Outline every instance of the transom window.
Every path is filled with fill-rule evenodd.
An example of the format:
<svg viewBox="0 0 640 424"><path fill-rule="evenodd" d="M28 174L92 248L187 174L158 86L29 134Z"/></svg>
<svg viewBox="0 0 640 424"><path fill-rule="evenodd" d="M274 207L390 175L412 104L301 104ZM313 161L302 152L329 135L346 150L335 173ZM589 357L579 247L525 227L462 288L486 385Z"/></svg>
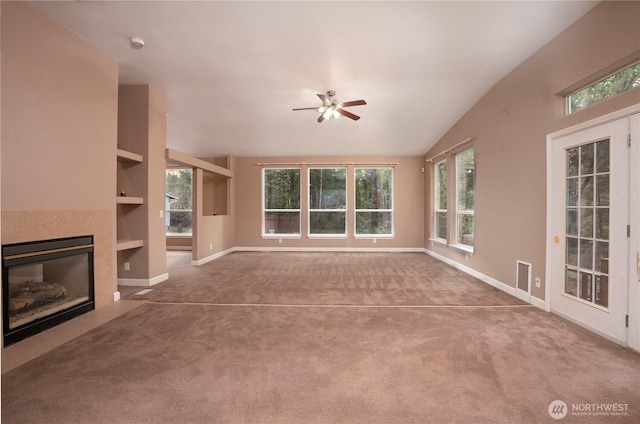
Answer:
<svg viewBox="0 0 640 424"><path fill-rule="evenodd" d="M309 235L341 235L346 236L347 227L346 222L347 198L347 172L346 168L309 168Z"/></svg>
<svg viewBox="0 0 640 424"><path fill-rule="evenodd" d="M378 168L355 168L355 236L368 236L393 235L393 168L387 167L382 167Z"/></svg>
<svg viewBox="0 0 640 424"><path fill-rule="evenodd" d="M300 216L301 212L300 199L300 168L265 168L263 171L263 235L300 235Z"/></svg>
<svg viewBox="0 0 640 424"><path fill-rule="evenodd" d="M571 114L582 109L636 88L640 87L640 61L626 68L596 82L588 86L570 94L566 97L567 105L567 113Z"/></svg>

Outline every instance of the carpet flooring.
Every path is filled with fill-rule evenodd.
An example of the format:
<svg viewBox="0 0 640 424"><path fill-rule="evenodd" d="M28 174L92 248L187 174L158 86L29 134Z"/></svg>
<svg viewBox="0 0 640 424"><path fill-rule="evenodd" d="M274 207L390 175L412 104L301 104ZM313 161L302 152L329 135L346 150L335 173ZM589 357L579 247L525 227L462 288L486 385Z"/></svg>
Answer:
<svg viewBox="0 0 640 424"><path fill-rule="evenodd" d="M7 373L2 376L2 423L539 423L558 422L585 423L636 423L640 421L640 356L572 324L511 297L437 262L422 254L363 254L359 255L279 253L275 254L235 253L200 267L190 267L184 254L170 257L170 279L142 297L149 302ZM564 401L567 416L556 422L548 411L552 401ZM326 281L318 277L316 262L333 263ZM444 267L437 276L429 275L428 268ZM263 272L274 277L266 284L260 280ZM123 289L127 297L135 297L133 289ZM316 295L309 280L319 285ZM441 289L447 293L419 293ZM355 261L350 272L348 259ZM241 289L227 287L235 282ZM195 287L183 286L193 280Z"/></svg>
<svg viewBox="0 0 640 424"><path fill-rule="evenodd" d="M233 304L356 305L392 305L397 306L450 305L465 306L526 304L519 300L423 253L268 252L236 252L198 267L191 267L189 257L183 253L171 255L171 278L141 298L158 302ZM126 299L140 298L134 295L137 290L124 295Z"/></svg>

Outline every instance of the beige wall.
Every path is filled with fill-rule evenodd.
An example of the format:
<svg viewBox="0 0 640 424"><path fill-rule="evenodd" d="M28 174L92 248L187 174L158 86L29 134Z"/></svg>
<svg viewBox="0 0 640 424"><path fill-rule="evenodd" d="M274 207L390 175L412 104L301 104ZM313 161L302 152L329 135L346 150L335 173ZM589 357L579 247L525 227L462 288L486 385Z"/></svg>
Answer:
<svg viewBox="0 0 640 424"><path fill-rule="evenodd" d="M569 118L564 116L563 95L595 75L604 75L640 56L640 2L605 2L598 5L572 26L518 67L493 87L473 108L467 112L425 156L429 157L469 137L475 137L474 144L477 164L475 202L475 255L466 259L465 255L442 246L426 244L428 249L508 285L515 286L516 259L532 263L533 277L541 277L542 287L532 289L535 297L544 299L546 208L546 134L633 104L640 101L640 91L636 90L577 113ZM432 235L432 214L426 213L427 234ZM431 176L429 171L426 175L426 186L431 198Z"/></svg>
<svg viewBox="0 0 640 424"><path fill-rule="evenodd" d="M206 261L235 247L234 215L210 215L206 213L208 208L204 203L207 200L212 200L212 196L205 195L205 190L213 190L213 185L207 183L206 173L200 168L194 168L194 174L193 178L194 184L193 225L193 243L192 260L198 262ZM225 205L227 193L225 189ZM224 165L227 165L226 160Z"/></svg>
<svg viewBox="0 0 640 424"><path fill-rule="evenodd" d="M425 158L419 157L362 157L237 157L235 161L235 246L241 248L319 248L382 249L421 249L424 245L424 180L422 170ZM347 215L348 239L308 239L307 234L307 218L305 213L308 194L306 190L302 190L302 204L301 239L283 239L281 244L278 239L262 239L261 232L262 167L256 163L359 163L365 165L369 163L396 163L394 175L394 214L395 235L393 239L378 238L375 243L370 239L354 239L353 234L353 166L349 166L347 183L349 208ZM306 187L307 175L307 166L302 166L302 186Z"/></svg>
<svg viewBox="0 0 640 424"><path fill-rule="evenodd" d="M166 143L166 96L150 85L139 86L119 86L118 147L143 156L143 162L119 170L119 182L129 196L143 197L144 202L141 206L122 205L118 210L118 239L135 239L144 241L144 247L121 251L118 256L118 274L121 284L143 285L144 281L166 278L166 237L164 216L166 183L165 171L166 167L165 153ZM124 262L130 263L130 270L124 270Z"/></svg>
<svg viewBox="0 0 640 424"><path fill-rule="evenodd" d="M115 241L114 222L115 207L114 203L116 163L118 63L59 24L52 21L26 2L1 2L2 79L1 84L2 133L1 150L1 205L4 216L2 242L7 243L75 235L77 228L93 232L99 263L96 272L96 303L100 305L113 301L112 295L117 289L114 270L115 262L113 247Z"/></svg>

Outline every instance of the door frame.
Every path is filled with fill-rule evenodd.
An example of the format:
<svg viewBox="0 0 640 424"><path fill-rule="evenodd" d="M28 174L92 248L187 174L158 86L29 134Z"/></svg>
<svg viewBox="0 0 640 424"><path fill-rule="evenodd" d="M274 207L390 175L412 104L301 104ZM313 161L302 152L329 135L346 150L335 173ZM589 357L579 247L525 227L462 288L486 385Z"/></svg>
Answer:
<svg viewBox="0 0 640 424"><path fill-rule="evenodd" d="M546 190L546 252L545 257L546 261L545 270L545 310L551 313L552 281L552 269L554 245L555 245L554 239L552 215L553 178L552 165L553 144L555 140L575 133L580 132L628 117L634 114L640 113L640 103L575 125L574 125L547 135L546 140L546 175L547 179ZM584 323L576 321L568 317L563 317L602 336L619 344L626 344L626 340L622 341L611 337L593 328L588 327Z"/></svg>

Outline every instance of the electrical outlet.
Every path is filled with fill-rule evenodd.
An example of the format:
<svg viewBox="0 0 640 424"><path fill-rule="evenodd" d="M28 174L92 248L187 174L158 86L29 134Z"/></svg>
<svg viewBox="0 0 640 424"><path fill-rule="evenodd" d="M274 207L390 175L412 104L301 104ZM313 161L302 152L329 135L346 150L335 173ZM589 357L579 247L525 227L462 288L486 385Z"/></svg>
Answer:
<svg viewBox="0 0 640 424"><path fill-rule="evenodd" d="M541 281L540 277L536 277L535 280L535 286L536 288L540 288L541 286Z"/></svg>
<svg viewBox="0 0 640 424"><path fill-rule="evenodd" d="M212 250L213 250L213 246L214 245L210 244L209 249Z"/></svg>
<svg viewBox="0 0 640 424"><path fill-rule="evenodd" d="M161 209L159 214L161 219L162 218L164 217L164 211L162 210Z"/></svg>
<svg viewBox="0 0 640 424"><path fill-rule="evenodd" d="M373 240L374 245L375 244L377 243L377 239L375 237Z"/></svg>
<svg viewBox="0 0 640 424"><path fill-rule="evenodd" d="M125 262L124 265L124 269L125 271L129 271L130 269L130 264L129 262Z"/></svg>
<svg viewBox="0 0 640 424"><path fill-rule="evenodd" d="M279 238L278 241L280 243L282 243L282 238Z"/></svg>

